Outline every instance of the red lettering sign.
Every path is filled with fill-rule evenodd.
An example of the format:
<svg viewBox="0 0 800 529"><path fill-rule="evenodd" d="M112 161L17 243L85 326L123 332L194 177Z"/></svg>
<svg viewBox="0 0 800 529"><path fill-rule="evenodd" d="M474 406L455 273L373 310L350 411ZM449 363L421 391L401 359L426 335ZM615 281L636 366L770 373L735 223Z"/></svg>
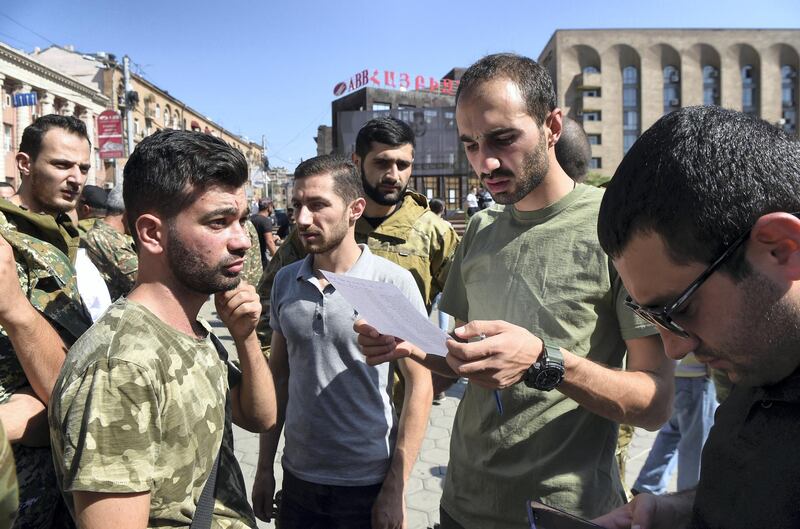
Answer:
<svg viewBox="0 0 800 529"><path fill-rule="evenodd" d="M99 155L101 159L105 159L120 158L124 157L124 146L122 134L122 121L119 113L112 110L106 110L97 116L97 131Z"/></svg>

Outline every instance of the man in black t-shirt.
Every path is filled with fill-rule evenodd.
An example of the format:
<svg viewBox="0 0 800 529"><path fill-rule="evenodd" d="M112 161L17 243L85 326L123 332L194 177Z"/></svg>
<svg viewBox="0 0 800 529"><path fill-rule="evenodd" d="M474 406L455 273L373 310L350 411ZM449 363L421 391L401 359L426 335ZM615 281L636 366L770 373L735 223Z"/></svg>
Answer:
<svg viewBox="0 0 800 529"><path fill-rule="evenodd" d="M276 251L276 247L272 232L273 226L273 222L270 216L273 211L273 205L271 200L267 199L263 199L258 202L258 212L251 216L251 220L256 228L261 251L262 266L266 266L269 259Z"/></svg>

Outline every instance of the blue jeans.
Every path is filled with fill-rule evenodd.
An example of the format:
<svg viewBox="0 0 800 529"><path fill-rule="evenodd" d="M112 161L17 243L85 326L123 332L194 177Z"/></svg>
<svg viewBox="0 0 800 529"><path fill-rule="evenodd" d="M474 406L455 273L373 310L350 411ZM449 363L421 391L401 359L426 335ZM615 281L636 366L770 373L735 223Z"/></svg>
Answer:
<svg viewBox="0 0 800 529"><path fill-rule="evenodd" d="M665 494L672 472L678 467L677 490L682 491L695 487L699 480L701 456L702 449L714 421L714 415L717 405L715 387L710 377L675 377L675 397L672 416L659 431L645 463L633 487L636 491L657 494Z"/></svg>

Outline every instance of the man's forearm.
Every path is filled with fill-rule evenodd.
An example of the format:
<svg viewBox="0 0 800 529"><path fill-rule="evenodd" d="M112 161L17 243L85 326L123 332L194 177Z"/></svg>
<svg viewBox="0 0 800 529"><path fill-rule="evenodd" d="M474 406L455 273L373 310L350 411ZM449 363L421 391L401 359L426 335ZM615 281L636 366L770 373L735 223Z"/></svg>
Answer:
<svg viewBox="0 0 800 529"><path fill-rule="evenodd" d="M0 319L0 323L8 334L18 360L32 388L40 400L47 405L64 361L68 349L61 337L43 315L36 310L26 299L9 314Z"/></svg>
<svg viewBox="0 0 800 529"><path fill-rule="evenodd" d="M590 411L614 421L653 430L660 428L669 418L673 388L671 378L643 371L625 371L611 369L563 350L566 373L563 383L557 389Z"/></svg>
<svg viewBox="0 0 800 529"><path fill-rule="evenodd" d="M264 239L268 250L270 254L270 256L274 256L277 252L277 248L273 237L271 232L269 232L264 234Z"/></svg>
<svg viewBox="0 0 800 529"><path fill-rule="evenodd" d="M402 492L414 466L426 431L433 397L432 385L428 376L422 377L422 380L413 380L406 375L406 383L404 401L399 423L397 440L390 467L384 482L384 487L392 487L398 492Z"/></svg>
<svg viewBox="0 0 800 529"><path fill-rule="evenodd" d="M6 402L0 405L0 419L6 432L10 444L20 444L28 446L47 446L49 442L49 432L46 407L33 393L32 388L24 388L17 392Z"/></svg>
<svg viewBox="0 0 800 529"><path fill-rule="evenodd" d="M242 369L242 380L238 390L241 426L253 431L264 432L274 427L277 415L275 389L271 373L265 358L261 352L260 344L254 331L250 336L241 343L236 344L238 354Z"/></svg>

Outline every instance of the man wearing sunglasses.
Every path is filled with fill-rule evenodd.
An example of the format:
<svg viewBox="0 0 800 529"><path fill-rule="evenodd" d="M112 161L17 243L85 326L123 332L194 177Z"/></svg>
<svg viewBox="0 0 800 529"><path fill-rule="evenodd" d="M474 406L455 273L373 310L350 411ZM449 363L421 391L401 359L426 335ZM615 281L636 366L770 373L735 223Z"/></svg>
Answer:
<svg viewBox="0 0 800 529"><path fill-rule="evenodd" d="M599 239L605 251L611 256L631 296L626 304L641 316L658 325L668 356L678 360L693 351L700 361L725 372L736 386L720 408L703 452L700 482L695 490L668 496L639 495L629 504L596 521L607 528L714 527L800 527L800 378L800 213L800 145L795 138L753 116L709 106L684 108L664 117L640 137L621 163L603 199L599 219Z"/></svg>

